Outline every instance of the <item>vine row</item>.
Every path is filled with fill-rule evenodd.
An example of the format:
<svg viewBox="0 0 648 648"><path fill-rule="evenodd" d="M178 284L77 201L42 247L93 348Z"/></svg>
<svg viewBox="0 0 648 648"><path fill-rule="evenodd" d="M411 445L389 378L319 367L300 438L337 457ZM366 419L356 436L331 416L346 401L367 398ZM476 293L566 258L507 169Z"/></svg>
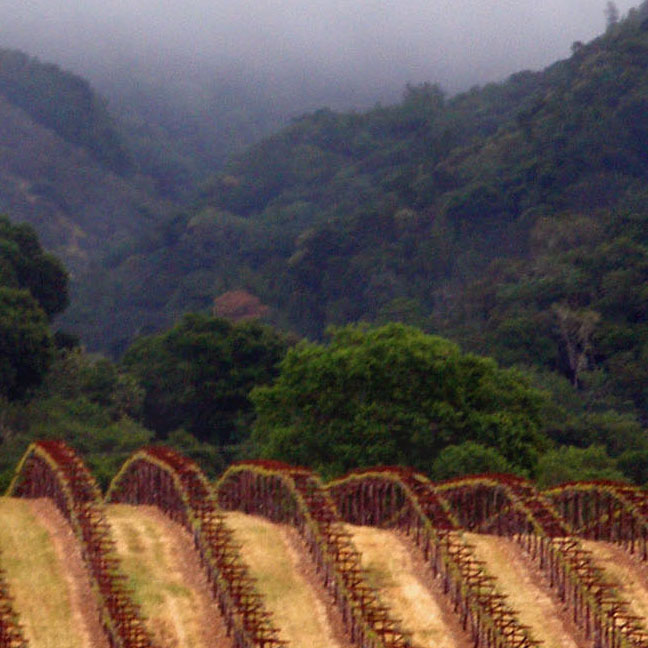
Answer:
<svg viewBox="0 0 648 648"><path fill-rule="evenodd" d="M468 631L476 648L530 648L539 644L518 621L516 612L507 605L505 597L497 591L494 581L474 555L471 545L465 541L457 521L446 502L437 494L428 479L415 471L398 467L383 467L356 471L326 485L343 518L351 523L398 529L406 533L415 543L430 566L435 577L441 577L444 592L450 599L455 612L459 615L464 630Z"/></svg>
<svg viewBox="0 0 648 648"><path fill-rule="evenodd" d="M92 587L98 604L100 622L106 634L111 648L153 648L153 644L144 627L137 605L133 602L125 584L125 578L119 571L119 561L116 555L108 524L105 518L99 488L83 462L67 444L60 441L41 441L30 445L18 466L8 494L17 497L39 498L44 497L51 498L70 524L80 544L81 552L89 573Z"/></svg>
<svg viewBox="0 0 648 648"><path fill-rule="evenodd" d="M613 542L622 546L630 553L638 556L644 561L648 561L648 498L645 492L636 487L613 482L598 481L568 483L545 491L545 495L552 501L562 515L569 523L576 534L582 537Z"/></svg>
<svg viewBox="0 0 648 648"><path fill-rule="evenodd" d="M594 565L589 552L584 549L548 499L541 494L526 480L508 475L486 475L458 479L436 485L435 489L450 505L464 527L480 531L512 536L545 574L560 600L570 610L574 622L583 629L587 638L593 641L594 645L606 648L648 648L648 635L637 618L628 612L629 603L623 600L604 579L599 569Z"/></svg>
<svg viewBox="0 0 648 648"><path fill-rule="evenodd" d="M13 608L12 601L5 578L4 572L0 569L0 648L27 648L28 643L24 636L16 613Z"/></svg>
<svg viewBox="0 0 648 648"><path fill-rule="evenodd" d="M279 630L274 626L261 596L257 591L224 519L223 514L219 511L208 480L194 462L170 449L158 445L137 451L127 461L113 480L106 495L106 501L133 504L148 504L157 506L171 518L185 527L190 533L207 574L213 595L225 621L228 633L233 639L234 648L278 648L288 643L279 638Z"/></svg>
<svg viewBox="0 0 648 648"><path fill-rule="evenodd" d="M352 643L361 648L410 648L409 640L381 602L375 589L366 582L359 555L340 520L332 500L318 479L311 471L272 461L250 461L235 464L226 471L217 484L217 493L221 506L228 510L241 510L246 513L262 515L275 522L292 524L300 534L316 566L325 587L342 616L342 620Z"/></svg>

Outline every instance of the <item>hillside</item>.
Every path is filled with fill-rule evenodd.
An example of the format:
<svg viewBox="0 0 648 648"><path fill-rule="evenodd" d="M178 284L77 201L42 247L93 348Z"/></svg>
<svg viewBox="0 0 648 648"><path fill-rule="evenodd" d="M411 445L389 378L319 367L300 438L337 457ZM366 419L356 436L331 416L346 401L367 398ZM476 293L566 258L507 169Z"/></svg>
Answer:
<svg viewBox="0 0 648 648"><path fill-rule="evenodd" d="M526 239L514 224L522 219L528 234L531 224L520 215L552 198L538 191L548 182L540 169L552 159L535 160L535 169L522 176L519 166L533 165L535 155L550 156L546 140L578 100L582 108L572 116L581 132L589 127L582 109L585 94L570 97L570 87L591 94L604 75L616 78L618 69L637 59L625 75L627 82L598 90L602 102L627 100L641 87L643 76L635 42L643 43L644 35L633 22L579 50L572 59L559 63L542 73L520 73L501 86L493 84L447 100L436 86L409 87L401 104L364 113L342 114L324 110L308 115L231 162L226 172L204 187L202 194L203 209L169 224L136 255L124 260L120 280L132 269L154 273L175 258L174 286L163 284L157 291L158 300L167 307L178 298L191 305L202 285L204 303L227 287L246 284L277 308L278 317L293 323L303 331L318 334L327 323L377 317L393 298L411 297L421 302L422 316L434 306L434 294L442 282L467 274L472 266L484 266L486 252L515 252ZM538 132L534 141L526 144L523 135L530 120ZM509 164L508 178L499 179L502 164ZM624 148L629 139L612 139L616 148ZM502 159L508 148L516 150L509 160ZM603 153L589 165L602 166ZM602 124L593 134L611 132ZM474 216L488 209L488 220ZM512 186L516 172L522 187ZM555 182L556 189L566 189L565 182ZM280 272L270 283L270 269Z"/></svg>
<svg viewBox="0 0 648 648"><path fill-rule="evenodd" d="M138 177L136 168L102 100L83 79L19 52L0 49L0 148L3 152L0 161L0 212L10 214L13 220L27 222L34 226L46 247L57 254L75 274L104 256L111 247L122 245L151 225L164 211L164 205L154 197L143 177Z"/></svg>
<svg viewBox="0 0 648 648"><path fill-rule="evenodd" d="M60 321L93 348L120 355L135 335L167 326L188 310L207 310L222 293L244 289L270 309L270 320L304 335L320 337L327 325L360 320L401 320L453 336L469 346L512 363L536 363L579 384L582 365L619 374L607 390L615 407L629 400L644 409L642 394L625 394L638 379L642 339L637 328L645 314L644 297L630 287L645 279L642 227L646 166L643 122L647 48L644 5L593 42L574 45L572 57L541 72L520 72L508 80L448 98L436 85L407 86L401 104L342 114L325 108L297 119L288 127L231 160L226 169L196 190L195 182L210 172L187 148L180 156L186 129L173 134L146 122L145 97L134 98L131 113L124 96L118 122L85 80L20 53L0 49L0 143L6 152L1 163L0 208L13 218L34 224L48 249L60 255L75 275L72 306ZM577 341L575 353L560 326L577 326L569 314L583 310L597 313L596 349ZM622 254L634 259L622 277L617 264L585 268L578 258L563 255L576 244L588 255ZM184 198L182 212L155 197ZM571 309L560 316L553 308L564 303ZM512 263L491 265L504 257ZM509 284L523 281L521 291ZM194 190L194 202L184 200Z"/></svg>
<svg viewBox="0 0 648 648"><path fill-rule="evenodd" d="M435 85L409 89L402 104L365 113L338 114L326 109L298 119L294 125L259 144L232 162L226 172L206 184L197 200L199 206L150 231L135 247L111 258L113 265L83 285L79 303L94 303L106 325L99 333L80 320L76 327L91 346L112 347L110 331L116 329L116 319L127 312L129 323L158 327L172 321L188 309L207 309L215 297L231 289L246 288L274 308L274 319L303 333L319 335L326 323L346 321L372 312L361 297L356 310L342 318L326 316L326 301L337 299L327 286L330 263L346 265L341 257L358 251L352 228L366 215L393 201L395 187L411 194L406 186L421 164L431 164L463 141L494 132L502 121L510 118L537 86L536 74L522 74L505 87L491 86L479 93L458 98L456 112L447 111L441 91ZM395 255L394 227L377 230L372 222L375 236L384 239L373 252L378 257L389 245ZM362 292L364 283L351 276L333 280L338 287L348 280L347 289ZM331 238L320 251L305 252L305 247L314 245L327 231ZM67 320L78 320L74 306ZM336 249L342 241L349 250ZM320 283L308 285L309 276ZM337 217L335 224L325 225Z"/></svg>
<svg viewBox="0 0 648 648"><path fill-rule="evenodd" d="M118 173L126 171L132 163L103 101L83 79L52 64L43 63L20 51L0 49L0 94L9 102L25 111L33 121L56 133L64 140L87 150L96 159Z"/></svg>
<svg viewBox="0 0 648 648"><path fill-rule="evenodd" d="M139 242L111 257L111 265L85 281L64 321L78 331L90 347L119 352L133 334L167 326L187 310L210 310L215 297L242 288L270 308L268 318L280 326L317 339L330 324L400 320L454 338L468 348L510 364L533 366L541 385L568 398L569 385L590 394L581 401L648 420L643 353L647 312L644 284L648 276L645 200L648 160L645 155L645 89L648 85L648 6L644 5L591 43L574 45L572 57L539 72L520 72L501 85L491 84L448 99L437 86L408 87L400 104L355 114L321 110L296 120L292 125L232 160L224 171L202 187L194 208L151 230ZM93 320L81 309L92 303Z"/></svg>
<svg viewBox="0 0 648 648"><path fill-rule="evenodd" d="M0 140L10 152L0 161L0 194L14 217L34 222L47 246L61 255L72 271L70 307L64 312L64 279L44 292L62 298L43 314L20 289L34 289L15 268L4 281L11 290L4 298L5 329L14 339L5 354L13 370L27 372L27 380L6 371L4 391L13 400L38 394L31 403L2 408L15 433L9 435L11 453L19 453L27 440L56 429L68 439L80 436L106 480L114 458L94 453L104 432L122 448L149 435L140 425L150 426L158 440L171 434L189 448L192 434L225 458L261 455L319 467L324 472L343 459L344 469L377 461L411 463L440 477L483 469L521 471L545 485L592 474L646 484L648 403L647 375L648 257L644 115L648 62L647 4L588 44L574 44L573 55L541 72L522 72L505 81L449 98L435 85L408 86L399 105L341 114L325 109L309 114L230 161L226 169L201 186L181 210L152 198L158 178L147 176L129 148L133 143L84 80L19 54L5 53L0 79L0 107L5 113ZM248 397L250 390L276 377L276 361L299 336L322 339L328 326L354 321L380 323L399 320L456 341L462 349L518 369L514 383L541 389L549 398L536 394L531 428L540 434L526 453L511 443L520 429L518 412L503 417L500 396L478 394L480 423L439 411L413 422L422 387L403 408L391 408L400 389L376 392L378 399L358 411L372 423L332 449L324 443L322 464L302 443L287 443L287 431L303 440L304 417L278 426L271 407L263 423ZM193 315L162 335L132 343L135 337L166 329L190 309L236 318L259 313L278 328L290 331L260 374L247 371L264 353L251 338L224 350L213 334L226 325ZM56 316L54 324L77 334L90 351L100 350L123 361L117 366L55 349L75 344L71 336L53 336L44 318ZM345 392L330 421L345 434L351 418L338 415L351 401ZM427 449L404 458L396 437L408 429L408 442ZM29 314L31 326L18 323L15 313ZM206 338L190 329L204 326L211 331ZM82 409L85 423L69 423ZM320 421L312 445L320 449ZM231 376L219 361L237 366ZM500 458L483 449L496 447Z"/></svg>

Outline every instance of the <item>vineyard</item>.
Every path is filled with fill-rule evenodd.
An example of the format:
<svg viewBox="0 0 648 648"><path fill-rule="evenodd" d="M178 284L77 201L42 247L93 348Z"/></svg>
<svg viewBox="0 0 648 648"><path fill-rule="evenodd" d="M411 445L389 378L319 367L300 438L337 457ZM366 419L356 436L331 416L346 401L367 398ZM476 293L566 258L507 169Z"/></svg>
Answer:
<svg viewBox="0 0 648 648"><path fill-rule="evenodd" d="M60 441L33 443L19 464L6 497L0 499L0 647L174 648L178 647L273 648L292 646L347 648L648 648L648 495L636 488L610 482L571 483L539 493L529 481L507 475L479 475L434 484L422 474L398 466L358 470L326 484L309 470L268 461L241 462L231 466L212 484L194 462L162 446L142 448L128 459L103 495L79 455Z"/></svg>

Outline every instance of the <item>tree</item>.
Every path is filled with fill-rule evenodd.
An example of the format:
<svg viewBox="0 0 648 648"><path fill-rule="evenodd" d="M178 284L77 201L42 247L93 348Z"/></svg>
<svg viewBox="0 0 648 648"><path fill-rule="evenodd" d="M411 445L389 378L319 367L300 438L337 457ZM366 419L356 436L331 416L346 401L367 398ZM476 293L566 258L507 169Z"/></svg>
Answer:
<svg viewBox="0 0 648 648"><path fill-rule="evenodd" d="M627 481L622 472L617 469L616 462L606 454L605 449L601 446L593 445L587 448L578 448L570 446L562 446L558 449L549 451L539 459L537 471L537 480L539 487L544 488L562 483L574 481L604 480L617 481Z"/></svg>
<svg viewBox="0 0 648 648"><path fill-rule="evenodd" d="M636 485L646 485L648 482L648 449L640 450L629 450L623 453L617 460L617 467L624 475L632 480Z"/></svg>
<svg viewBox="0 0 648 648"><path fill-rule="evenodd" d="M510 464L495 449L470 441L461 444L448 446L441 451L433 464L431 474L432 479L437 480L449 479L466 475L472 475L488 473L510 473L514 471Z"/></svg>
<svg viewBox="0 0 648 648"><path fill-rule="evenodd" d="M0 287L0 395L12 400L22 398L34 387L41 382L53 357L53 345L45 313L28 291Z"/></svg>
<svg viewBox="0 0 648 648"><path fill-rule="evenodd" d="M538 431L543 394L530 387L516 371L499 369L493 360L462 353L456 345L444 339L401 324L391 324L373 329L355 325L332 330L328 346L304 341L289 351L280 366L280 375L272 385L256 388L251 395L257 414L253 437L263 456L311 466L327 475L338 474L352 468L382 463L403 464L429 471L439 453L447 446L472 441L495 450L516 469L531 470L546 441Z"/></svg>
<svg viewBox="0 0 648 648"><path fill-rule="evenodd" d="M555 303L552 308L558 324L558 328L567 356L568 364L571 374L574 387L579 387L581 373L589 368L592 354L592 340L595 329L601 318L599 313L591 310L574 311L564 304Z"/></svg>
<svg viewBox="0 0 648 648"><path fill-rule="evenodd" d="M26 224L12 225L6 216L0 216L0 395L11 400L25 397L31 389L41 382L53 357L54 343L48 327L48 320L64 309L68 302L67 285L67 275L57 259L44 252L33 229Z"/></svg>
<svg viewBox="0 0 648 648"><path fill-rule="evenodd" d="M68 277L61 263L56 257L44 252L33 229L27 224L12 224L6 216L0 215L0 286L28 290L49 318L63 311L68 304Z"/></svg>
<svg viewBox="0 0 648 648"><path fill-rule="evenodd" d="M284 337L270 327L256 322L234 323L201 314L188 314L169 331L136 340L126 353L123 362L126 369L138 378L145 391L143 410L143 421L161 437L165 437L174 429L183 428L198 438L218 446L226 446L240 442L245 436L252 412L248 394L252 387L269 382L277 373L276 366L285 353L288 343Z"/></svg>

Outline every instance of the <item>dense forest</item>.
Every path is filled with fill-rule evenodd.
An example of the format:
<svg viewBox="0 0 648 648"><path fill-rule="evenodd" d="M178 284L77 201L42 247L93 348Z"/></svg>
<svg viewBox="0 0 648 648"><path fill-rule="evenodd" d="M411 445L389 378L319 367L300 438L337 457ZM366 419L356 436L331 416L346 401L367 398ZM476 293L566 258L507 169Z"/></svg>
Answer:
<svg viewBox="0 0 648 648"><path fill-rule="evenodd" d="M406 87L401 103L360 112L317 111L302 116L209 174L190 163L192 146L169 130L141 129L113 114L85 80L16 52L0 51L0 143L9 150L21 132L29 145L0 162L0 206L14 220L31 222L46 248L56 253L73 274L60 303L48 304L52 291L27 281L31 264L62 286L61 264L40 250L32 230L0 221L0 280L4 327L14 332L19 317L30 352L18 359L7 355L0 430L7 457L35 434L65 430L68 439L85 424L84 447L102 476L134 440L165 439L207 459L214 469L233 457L263 455L310 464L330 476L356 464L410 462L440 477L468 470L511 470L546 482L597 475L648 482L648 393L646 383L648 296L648 6L645 2L591 43L574 43L571 57L540 72L527 72L449 98L433 83ZM232 296L249 301L265 322L233 322ZM439 392L411 377L439 374L448 388ZM82 347L105 354L106 359L88 355Z"/></svg>

